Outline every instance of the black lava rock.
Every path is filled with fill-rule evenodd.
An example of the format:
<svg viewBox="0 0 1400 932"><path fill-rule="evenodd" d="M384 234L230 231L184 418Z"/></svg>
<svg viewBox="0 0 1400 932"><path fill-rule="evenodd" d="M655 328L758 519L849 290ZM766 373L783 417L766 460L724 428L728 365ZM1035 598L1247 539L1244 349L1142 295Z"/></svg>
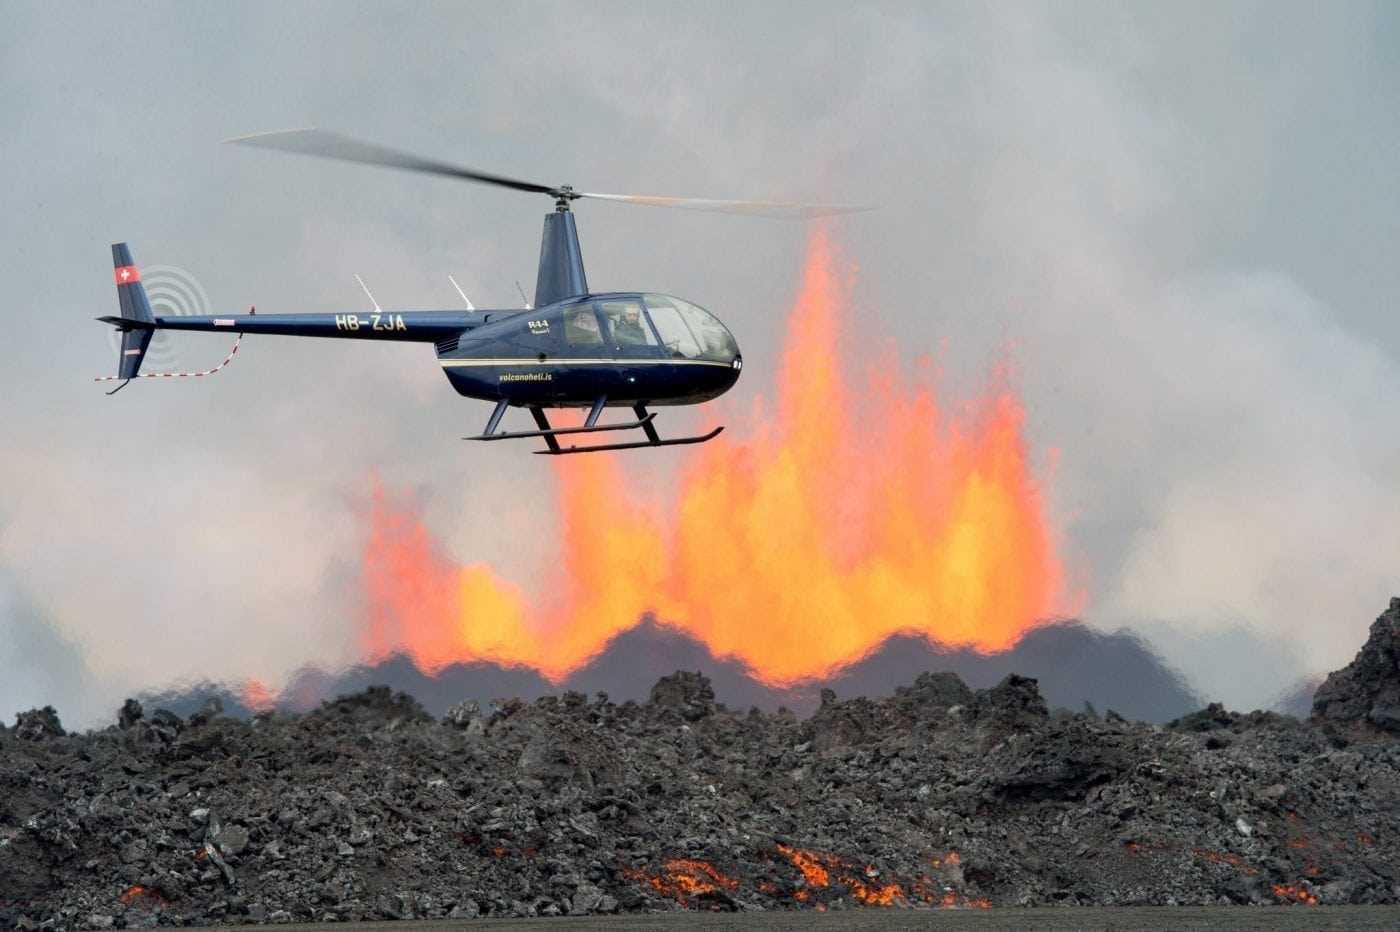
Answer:
<svg viewBox="0 0 1400 932"><path fill-rule="evenodd" d="M181 716L128 701L112 728L67 736L52 708L23 713L14 729L0 729L0 928L93 929L234 923L575 915L620 912L954 906L1400 902L1400 749L1383 714L1395 683L1397 599L1354 664L1329 679L1313 720L1208 707L1164 727L1096 713L1050 712L1036 680L1014 675L976 692L951 673L924 673L889 698L841 698L826 690L812 716L725 709L706 676L686 671L660 680L645 703L565 695L458 704L436 721L409 695L374 686L308 710L240 720L209 706Z"/></svg>
<svg viewBox="0 0 1400 932"><path fill-rule="evenodd" d="M1330 674L1314 695L1313 714L1315 719L1346 725L1364 724L1400 735L1400 598L1393 598L1389 608L1371 626L1368 639L1350 665Z"/></svg>

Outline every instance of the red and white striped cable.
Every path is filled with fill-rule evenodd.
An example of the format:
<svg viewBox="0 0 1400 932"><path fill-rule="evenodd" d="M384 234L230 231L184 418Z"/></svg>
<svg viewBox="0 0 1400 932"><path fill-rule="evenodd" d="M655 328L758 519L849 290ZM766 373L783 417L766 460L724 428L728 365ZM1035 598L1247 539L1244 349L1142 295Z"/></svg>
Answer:
<svg viewBox="0 0 1400 932"><path fill-rule="evenodd" d="M229 354L222 362L210 369L201 371L189 372L174 372L142 373L131 378L147 378L198 377L211 375L221 370L232 361L238 350L243 334L239 333ZM95 377L94 381L100 382L111 381L120 381L125 380L120 376L107 376L103 377Z"/></svg>

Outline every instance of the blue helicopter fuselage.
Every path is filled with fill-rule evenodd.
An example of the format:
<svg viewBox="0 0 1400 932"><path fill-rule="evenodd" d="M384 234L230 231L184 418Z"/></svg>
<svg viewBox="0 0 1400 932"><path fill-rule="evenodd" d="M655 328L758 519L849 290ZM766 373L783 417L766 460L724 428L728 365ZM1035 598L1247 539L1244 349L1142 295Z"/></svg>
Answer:
<svg viewBox="0 0 1400 932"><path fill-rule="evenodd" d="M507 400L511 405L555 407L590 406L600 397L606 397L608 406L693 404L713 399L735 385L743 365L737 342L717 318L693 304L669 296L637 293L609 293L578 297L543 308L504 315L494 315L485 323L464 333L456 340L438 342L439 360L451 384L461 395L486 400Z"/></svg>

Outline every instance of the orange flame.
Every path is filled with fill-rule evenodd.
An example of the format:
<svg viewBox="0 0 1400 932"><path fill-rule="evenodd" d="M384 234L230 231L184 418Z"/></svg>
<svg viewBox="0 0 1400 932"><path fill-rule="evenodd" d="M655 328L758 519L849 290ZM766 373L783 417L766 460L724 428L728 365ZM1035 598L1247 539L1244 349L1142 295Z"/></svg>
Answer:
<svg viewBox="0 0 1400 932"><path fill-rule="evenodd" d="M250 678L243 685L241 699L244 705L255 712L262 712L270 710L275 707L277 696L275 692L259 679Z"/></svg>
<svg viewBox="0 0 1400 932"><path fill-rule="evenodd" d="M363 563L369 607L364 648L374 660L402 650L429 673L453 662L481 660L536 669L557 683L648 614L704 643L716 657L741 660L761 681L780 686L825 676L862 658L895 634L917 633L944 645L989 651L1006 650L1054 610L1062 575L1022 433L1023 411L1013 392L1000 386L960 414L949 414L935 398L929 366L909 377L890 359L856 389L840 367L842 318L849 305L854 276L820 228L811 237L799 291L789 318L774 418L757 413L748 440L729 433L695 449L682 461L677 492L667 508L636 495L627 470L645 461L599 453L555 464L561 557L533 595L502 579L486 564L459 565L444 555L418 516L376 491Z"/></svg>

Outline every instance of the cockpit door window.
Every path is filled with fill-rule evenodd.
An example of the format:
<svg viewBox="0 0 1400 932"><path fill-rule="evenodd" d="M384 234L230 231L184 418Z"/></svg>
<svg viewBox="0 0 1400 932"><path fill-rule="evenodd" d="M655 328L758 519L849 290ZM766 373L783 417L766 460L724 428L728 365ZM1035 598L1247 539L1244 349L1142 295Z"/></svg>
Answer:
<svg viewBox="0 0 1400 932"><path fill-rule="evenodd" d="M636 300L598 301L598 309L606 324L613 345L619 353L629 354L658 346L658 339L643 314L641 302ZM645 355L655 354L653 350Z"/></svg>
<svg viewBox="0 0 1400 932"><path fill-rule="evenodd" d="M574 306L568 307L563 311L565 336L568 343L575 346L601 345L605 341L591 303L584 303Z"/></svg>

